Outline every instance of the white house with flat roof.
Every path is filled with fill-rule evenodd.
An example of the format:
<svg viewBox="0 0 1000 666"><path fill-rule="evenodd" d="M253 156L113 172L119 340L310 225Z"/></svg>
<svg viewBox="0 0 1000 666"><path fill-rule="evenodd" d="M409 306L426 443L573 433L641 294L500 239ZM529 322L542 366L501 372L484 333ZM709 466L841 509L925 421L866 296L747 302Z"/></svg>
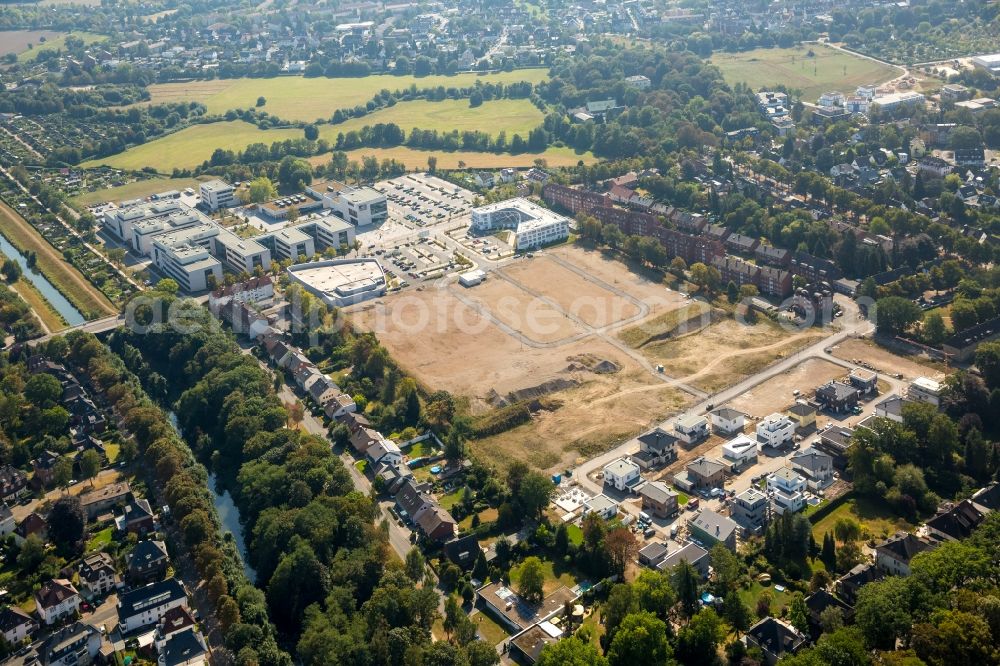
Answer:
<svg viewBox="0 0 1000 666"><path fill-rule="evenodd" d="M769 415L759 422L756 428L756 434L759 442L773 448L778 448L787 443L793 440L796 425L794 421L784 414L775 412Z"/></svg>
<svg viewBox="0 0 1000 666"><path fill-rule="evenodd" d="M788 465L779 469L767 477L767 491L772 503L772 510L777 515L781 515L787 512L797 512L805 507L805 492L807 485L807 479Z"/></svg>
<svg viewBox="0 0 1000 666"><path fill-rule="evenodd" d="M203 205L211 211L216 211L222 208L230 208L236 206L235 191L233 186L220 180L211 180L200 185L199 190L200 197Z"/></svg>
<svg viewBox="0 0 1000 666"><path fill-rule="evenodd" d="M912 381L908 388L907 397L911 400L923 402L939 407L943 388L941 383L927 377L918 377Z"/></svg>
<svg viewBox="0 0 1000 666"><path fill-rule="evenodd" d="M629 458L625 457L621 457L605 466L603 470L604 474L604 482L618 490L624 492L631 491L641 480L641 471L639 465L634 462Z"/></svg>
<svg viewBox="0 0 1000 666"><path fill-rule="evenodd" d="M584 501L582 507L582 515L586 515L594 512L606 520L610 520L616 517L618 512L618 503L602 493Z"/></svg>
<svg viewBox="0 0 1000 666"><path fill-rule="evenodd" d="M487 232L499 229L507 229L515 232L515 247L519 250L540 246L566 239L569 233L569 219L520 197L519 197L473 209L471 215L471 227L474 231Z"/></svg>
<svg viewBox="0 0 1000 666"><path fill-rule="evenodd" d="M732 463L735 468L741 468L752 463L756 462L758 455L758 442L745 434L741 433L724 444L722 448L723 458L727 461Z"/></svg>

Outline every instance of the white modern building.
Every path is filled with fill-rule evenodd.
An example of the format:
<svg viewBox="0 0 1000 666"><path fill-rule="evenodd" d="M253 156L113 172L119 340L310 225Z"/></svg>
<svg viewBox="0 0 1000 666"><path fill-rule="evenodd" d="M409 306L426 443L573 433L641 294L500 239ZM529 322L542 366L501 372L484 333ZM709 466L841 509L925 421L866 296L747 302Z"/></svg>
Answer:
<svg viewBox="0 0 1000 666"><path fill-rule="evenodd" d="M618 512L618 505L614 500L603 494L599 494L584 501L582 507L582 515L586 515L591 513L595 513L606 520L610 520L616 517Z"/></svg>
<svg viewBox="0 0 1000 666"><path fill-rule="evenodd" d="M469 288L478 285L483 282L486 278L485 272L479 269L478 269L462 273L459 277L459 284L464 287Z"/></svg>
<svg viewBox="0 0 1000 666"><path fill-rule="evenodd" d="M337 307L341 307L385 295L387 287L386 277L379 263L373 259L336 259L331 260L292 265L287 270L289 277L300 284L309 292L319 297L326 303Z"/></svg>
<svg viewBox="0 0 1000 666"><path fill-rule="evenodd" d="M689 445L693 444L708 436L709 432L708 427L708 420L705 416L699 415L688 415L677 419L674 425L674 429L677 437Z"/></svg>
<svg viewBox="0 0 1000 666"><path fill-rule="evenodd" d="M759 442L764 445L774 448L778 448L785 444L790 443L793 439L796 426L795 422L786 415L778 412L771 414L758 423L756 429L756 434Z"/></svg>
<svg viewBox="0 0 1000 666"><path fill-rule="evenodd" d="M271 257L270 251L260 243L252 239L244 239L224 229L219 229L213 240L213 252L228 269L238 274L245 272L252 275L258 267L266 270L270 269Z"/></svg>
<svg viewBox="0 0 1000 666"><path fill-rule="evenodd" d="M163 277L168 277L175 280L181 289L189 293L207 290L221 283L223 278L221 263L209 253L208 249L197 244L185 243L171 246L154 243L154 264Z"/></svg>
<svg viewBox="0 0 1000 666"><path fill-rule="evenodd" d="M923 402L939 407L943 388L942 383L926 377L918 377L911 382L907 392L907 397L911 400Z"/></svg>
<svg viewBox="0 0 1000 666"><path fill-rule="evenodd" d="M639 466L630 459L626 457L622 457L610 463L604 467L604 482L617 490L626 492L632 490L641 480L641 471Z"/></svg>
<svg viewBox="0 0 1000 666"><path fill-rule="evenodd" d="M971 60L974 67L986 70L992 74L1000 74L1000 54L987 54L974 57Z"/></svg>
<svg viewBox="0 0 1000 666"><path fill-rule="evenodd" d="M884 111L891 111L906 107L916 108L925 104L925 98L923 94L912 91L903 91L875 97L871 103L872 108L878 108Z"/></svg>
<svg viewBox="0 0 1000 666"><path fill-rule="evenodd" d="M779 469L767 477L767 489L772 505L772 511L777 515L781 515L787 512L797 512L805 507L805 498L804 494L807 484L806 478L790 467L786 466Z"/></svg>
<svg viewBox="0 0 1000 666"><path fill-rule="evenodd" d="M471 228L478 232L488 232L500 229L512 230L515 234L515 248L521 250L536 247L568 239L570 222L568 218L541 207L523 198L515 198L473 209L471 215Z"/></svg>
<svg viewBox="0 0 1000 666"><path fill-rule="evenodd" d="M220 180L213 180L201 184L199 190L201 200L204 206L213 212L223 208L228 208L236 206L235 190L231 185Z"/></svg>
<svg viewBox="0 0 1000 666"><path fill-rule="evenodd" d="M289 260L293 262L297 262L303 259L311 259L315 253L315 243L314 238L298 227L288 227L281 230L256 239L263 245L268 246L276 260Z"/></svg>
<svg viewBox="0 0 1000 666"><path fill-rule="evenodd" d="M740 468L756 461L758 456L758 442L745 434L741 434L723 444L722 451L724 459L734 464L735 467Z"/></svg>
<svg viewBox="0 0 1000 666"><path fill-rule="evenodd" d="M388 218L387 198L384 194L370 187L346 187L323 194L323 204L325 208L333 210L335 214L356 227L362 227L383 222Z"/></svg>

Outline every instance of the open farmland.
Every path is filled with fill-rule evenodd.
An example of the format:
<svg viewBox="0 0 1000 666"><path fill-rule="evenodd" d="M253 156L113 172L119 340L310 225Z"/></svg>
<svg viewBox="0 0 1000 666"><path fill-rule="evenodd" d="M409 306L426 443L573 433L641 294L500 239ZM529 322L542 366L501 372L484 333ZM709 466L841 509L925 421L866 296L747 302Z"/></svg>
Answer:
<svg viewBox="0 0 1000 666"><path fill-rule="evenodd" d="M810 44L802 47L759 49L738 53L715 53L709 61L718 67L729 84L746 83L754 90L772 87L779 84L801 91L804 101L815 101L823 92L834 90L846 93L853 92L859 85L884 83L902 74L901 69L819 44ZM810 49L815 55L808 56Z"/></svg>
<svg viewBox="0 0 1000 666"><path fill-rule="evenodd" d="M451 282L421 291L405 291L347 310L357 326L375 331L394 359L429 390L443 389L468 399L473 417L490 413L500 400L512 403L527 401L534 413L530 421L510 430L478 440L472 445L480 455L502 464L524 458L537 467L555 469L574 462L579 456L606 449L686 405L688 396L667 384L638 354L622 348L604 330L637 321L651 312L656 289L621 263L603 263L601 277L584 278L572 268L586 274L590 262L606 262L599 254L565 246L491 273L485 284L467 290ZM634 295L607 287L637 282L644 286ZM601 304L591 310L578 303ZM659 307L669 307L665 298Z"/></svg>
<svg viewBox="0 0 1000 666"><path fill-rule="evenodd" d="M544 114L527 99L504 99L489 101L478 107L471 107L466 99L431 101L420 100L400 103L342 123L320 126L320 136L333 143L338 135L382 123L394 123L406 132L415 127L424 130L435 130L439 132L460 131L481 131L496 135L501 131L506 131L508 140L516 133L527 139L528 132L543 123Z"/></svg>
<svg viewBox="0 0 1000 666"><path fill-rule="evenodd" d="M158 84L149 87L153 103L184 101L195 101L205 103L209 113L220 114L232 109L254 108L258 97L264 96L267 100L263 110L284 119L307 121L330 118L335 110L365 104L382 90L400 90L415 86L419 89L443 86L447 88L470 87L477 81L495 83L540 82L548 78L547 69L525 69L487 74L464 73L453 76L409 76L375 75L359 78L308 78L293 76L266 79L249 78Z"/></svg>
<svg viewBox="0 0 1000 666"><path fill-rule="evenodd" d="M59 39L64 33L47 30L11 30L7 31L0 31L0 56L11 54L19 54L27 51L30 44L33 48L41 48L47 46L49 42Z"/></svg>
<svg viewBox="0 0 1000 666"><path fill-rule="evenodd" d="M171 171L175 168L193 168L211 157L212 152L217 148L240 150L255 142L262 142L268 145L273 142L302 137L301 129L280 129L264 130L243 121L233 121L189 126L179 131L132 148L116 155L88 161L80 165L86 168L102 165L129 170L138 170L148 166L162 173Z"/></svg>
<svg viewBox="0 0 1000 666"><path fill-rule="evenodd" d="M18 51L10 50L5 41L0 40L5 45L0 48L0 52L18 52L18 62L33 62L40 52L46 50L55 51L64 48L66 39L71 36L81 40L86 44L91 44L106 39L106 36L87 32L61 33L50 33L42 30L42 34L54 34L54 37L47 37L45 43L29 40L23 43L23 47ZM33 43L33 49L27 50L27 43ZM24 31L31 35L39 34L34 31ZM5 36L12 33L2 33Z"/></svg>
<svg viewBox="0 0 1000 666"><path fill-rule="evenodd" d="M360 162L367 156L374 156L380 160L393 159L403 163L410 170L426 169L429 157L434 156L437 160L437 166L441 169L456 169L460 167L474 169L483 168L494 169L510 167L530 167L539 159L544 160L547 165L552 167L575 166L581 161L588 165L598 161L590 152L579 153L568 147L549 146L545 151L513 154L509 153L492 153L468 151L456 151L452 152L414 149L403 146L385 148L363 148L347 151L348 158ZM307 158L313 166L326 164L330 159L330 153Z"/></svg>

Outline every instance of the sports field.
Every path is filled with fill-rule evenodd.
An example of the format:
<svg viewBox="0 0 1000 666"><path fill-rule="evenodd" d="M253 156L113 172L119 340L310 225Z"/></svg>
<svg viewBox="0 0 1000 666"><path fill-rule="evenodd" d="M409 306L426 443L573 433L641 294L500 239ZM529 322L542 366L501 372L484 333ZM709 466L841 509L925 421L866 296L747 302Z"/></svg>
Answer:
<svg viewBox="0 0 1000 666"><path fill-rule="evenodd" d="M901 68L886 65L820 44L809 44L792 48L757 49L739 53L715 53L709 61L720 69L726 81L731 84L743 82L755 90L781 84L791 89L799 89L805 101L814 101L825 91L853 92L858 86L865 84L881 84L902 74ZM809 57L810 49L814 55Z"/></svg>
<svg viewBox="0 0 1000 666"><path fill-rule="evenodd" d="M526 140L530 131L542 124L545 115L527 99L503 99L486 102L478 107L470 107L468 99L455 100L403 102L339 124L320 126L320 135L333 143L339 133L345 133L381 123L394 123L406 132L415 127L425 130L435 130L442 132L456 130L460 132L478 130L495 135L505 130L508 140L516 133Z"/></svg>
<svg viewBox="0 0 1000 666"><path fill-rule="evenodd" d="M257 126L241 121L232 121L207 124L194 125L113 156L92 160L81 164L84 168L103 165L130 170L139 170L144 167L153 167L161 173L169 173L175 168L193 168L211 157L212 152L219 147L238 151L257 141L270 145L272 142L304 137L301 129L284 129L260 130Z"/></svg>
<svg viewBox="0 0 1000 666"><path fill-rule="evenodd" d="M364 148L347 151L349 159L361 162L363 157L373 155L380 159L394 159L403 163L410 169L426 169L428 164L428 157L433 156L437 158L437 166L441 169L455 169L460 167L474 169L478 168L491 169L511 167L532 167L537 159L542 159L550 167L575 166L581 160L586 164L591 164L597 161L591 152L578 153L569 148L552 146L540 153L499 154L468 151L459 151L449 152L413 149L403 146L387 148ZM315 166L325 164L331 159L329 153L308 158L309 162Z"/></svg>
<svg viewBox="0 0 1000 666"><path fill-rule="evenodd" d="M283 119L307 121L330 118L336 110L365 104L382 90L402 90L410 87L425 88L443 86L447 88L472 86L477 81L511 83L523 81L537 83L547 79L547 69L537 68L487 74L464 73L453 76L436 76L419 77L409 76L375 75L362 78L308 78L293 76L266 79L246 78L159 84L148 87L154 103L177 101L197 101L205 104L211 114L221 114L229 110L255 107L258 97L264 96L267 101L262 109Z"/></svg>

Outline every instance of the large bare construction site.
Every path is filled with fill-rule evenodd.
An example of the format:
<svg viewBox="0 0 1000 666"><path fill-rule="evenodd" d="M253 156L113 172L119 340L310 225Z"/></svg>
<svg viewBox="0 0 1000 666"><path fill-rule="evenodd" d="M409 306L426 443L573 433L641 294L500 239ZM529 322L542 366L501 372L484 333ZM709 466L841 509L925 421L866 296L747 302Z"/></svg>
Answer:
<svg viewBox="0 0 1000 666"><path fill-rule="evenodd" d="M782 336L768 326L747 327L723 317L703 331L689 336L659 338L652 348L639 348L623 340L625 331L647 330L653 338L666 322L686 321L706 308L667 287L654 275L645 275L600 252L567 245L494 269L483 284L467 289L451 279L402 292L347 310L357 325L374 331L398 363L429 390L443 389L466 400L474 417L519 401L531 406L531 422L471 443L479 455L502 464L521 458L540 468L557 469L605 449L684 408L705 392L685 382L688 375L700 380L706 363L712 367L707 376L721 384L718 373L733 373L733 367L717 364L729 351L750 358L755 347L764 347L765 365L783 350ZM668 352L660 347L668 342L683 345ZM702 337L711 349L699 350Z"/></svg>

